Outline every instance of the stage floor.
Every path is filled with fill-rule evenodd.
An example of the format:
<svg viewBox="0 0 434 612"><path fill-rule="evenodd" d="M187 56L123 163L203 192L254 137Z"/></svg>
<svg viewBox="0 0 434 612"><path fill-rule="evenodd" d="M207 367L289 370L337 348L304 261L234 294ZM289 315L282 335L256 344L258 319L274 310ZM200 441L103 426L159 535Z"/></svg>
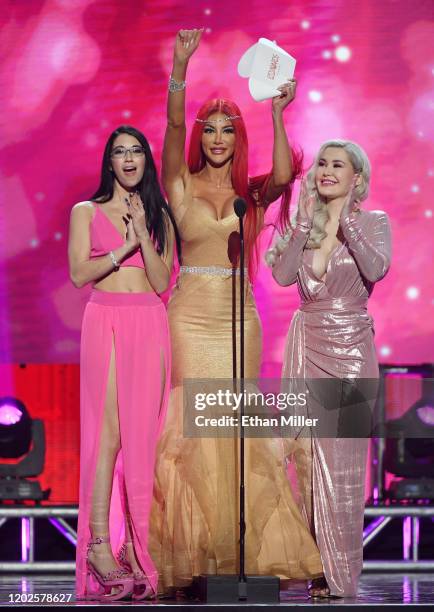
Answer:
<svg viewBox="0 0 434 612"><path fill-rule="evenodd" d="M155 602L118 602L106 605L136 606L141 605L170 609L197 609L203 607L207 609L231 610L240 607L256 608L260 606L269 610L288 607L332 605L358 607L362 606L401 605L416 604L434 606L434 574L420 573L416 574L382 573L362 574L358 598L354 599L311 600L307 597L305 585L301 583L295 583L291 591L281 591L281 603L271 605L246 603L230 604L204 604L183 600L159 600ZM24 577L11 574L0 576L0 606L33 605L38 603L38 596L41 603L44 596L45 604L61 606L88 605L86 601L76 602L74 592L74 580L72 575L63 576L57 575L28 575ZM91 605L101 605L92 601Z"/></svg>

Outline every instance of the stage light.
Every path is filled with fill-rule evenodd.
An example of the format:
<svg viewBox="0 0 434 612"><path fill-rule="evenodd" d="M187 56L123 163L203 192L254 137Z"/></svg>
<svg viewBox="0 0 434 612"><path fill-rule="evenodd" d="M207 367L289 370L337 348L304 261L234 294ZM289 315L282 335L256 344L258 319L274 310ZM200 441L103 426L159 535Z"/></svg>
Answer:
<svg viewBox="0 0 434 612"><path fill-rule="evenodd" d="M31 439L31 420L23 403L13 398L3 398L0 402L0 457L5 458L16 458L27 453L30 447Z"/></svg>
<svg viewBox="0 0 434 612"><path fill-rule="evenodd" d="M42 491L39 482L28 480L28 477L36 477L43 471L45 456L45 437L43 421L36 419L32 420L24 404L18 399L10 397L4 397L0 399L0 500L24 501L29 500L39 501L48 498L50 491ZM1 459L7 459L8 463L2 463ZM11 462L10 459L19 459L15 462Z"/></svg>
<svg viewBox="0 0 434 612"><path fill-rule="evenodd" d="M434 499L434 397L423 397L409 408L401 418L388 421L386 425L387 438L384 459L384 466L387 471L403 479L399 481L394 480L388 490L388 496L396 500L409 499Z"/></svg>

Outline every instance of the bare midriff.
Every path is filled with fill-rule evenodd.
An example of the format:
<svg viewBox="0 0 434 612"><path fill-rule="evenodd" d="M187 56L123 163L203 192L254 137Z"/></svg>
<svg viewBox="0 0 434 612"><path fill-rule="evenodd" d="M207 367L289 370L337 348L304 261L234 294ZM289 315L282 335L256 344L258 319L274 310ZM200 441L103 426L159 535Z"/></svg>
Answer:
<svg viewBox="0 0 434 612"><path fill-rule="evenodd" d="M118 270L112 272L99 281L94 284L94 288L98 290L112 292L128 292L132 293L147 292L152 292L154 291L148 280L145 270L135 267L122 267Z"/></svg>

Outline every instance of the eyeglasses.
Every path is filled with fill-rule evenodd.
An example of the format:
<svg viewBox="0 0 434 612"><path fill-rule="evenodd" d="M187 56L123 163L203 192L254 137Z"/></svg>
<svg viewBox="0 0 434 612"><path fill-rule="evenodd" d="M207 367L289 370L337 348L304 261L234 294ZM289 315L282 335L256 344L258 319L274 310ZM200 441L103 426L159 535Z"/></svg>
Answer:
<svg viewBox="0 0 434 612"><path fill-rule="evenodd" d="M145 152L142 146L136 145L128 148L121 146L115 147L111 152L111 157L118 159L125 158L129 151L133 157L139 157L143 156Z"/></svg>

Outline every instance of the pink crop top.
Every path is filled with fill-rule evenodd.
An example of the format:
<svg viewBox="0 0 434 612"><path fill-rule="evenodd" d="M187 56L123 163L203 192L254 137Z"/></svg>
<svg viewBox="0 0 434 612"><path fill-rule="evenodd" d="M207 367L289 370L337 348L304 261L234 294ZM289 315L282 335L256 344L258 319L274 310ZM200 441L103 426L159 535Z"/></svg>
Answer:
<svg viewBox="0 0 434 612"><path fill-rule="evenodd" d="M106 255L111 251L123 246L125 241L117 229L105 213L103 213L99 205L92 204L95 209L95 213L91 222L90 229L91 249L90 258ZM135 267L144 268L144 262L139 247L119 263L121 267Z"/></svg>

